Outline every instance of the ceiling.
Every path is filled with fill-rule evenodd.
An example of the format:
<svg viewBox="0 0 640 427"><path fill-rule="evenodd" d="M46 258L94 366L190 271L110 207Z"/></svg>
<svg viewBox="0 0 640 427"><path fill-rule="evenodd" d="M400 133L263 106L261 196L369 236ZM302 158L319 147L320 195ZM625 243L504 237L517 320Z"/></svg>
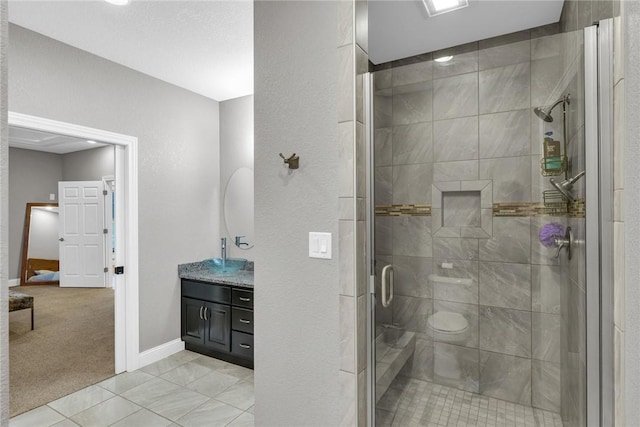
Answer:
<svg viewBox="0 0 640 427"><path fill-rule="evenodd" d="M83 139L18 127L9 126L9 147L40 151L58 154L65 154L73 152L98 148L107 144L97 142L92 144Z"/></svg>
<svg viewBox="0 0 640 427"><path fill-rule="evenodd" d="M253 93L253 4L251 0L212 1L177 0L173 1L133 0L128 6L114 6L102 0L63 1L11 0L9 4L9 18L11 22L149 75L216 100L221 101ZM369 0L369 59L377 64L556 22L560 16L564 0L469 0L469 7L429 19L421 0Z"/></svg>
<svg viewBox="0 0 640 427"><path fill-rule="evenodd" d="M217 1L192 1L188 0L170 1L136 0L125 6L115 6L102 0L58 1L10 0L9 5L9 20L16 24L91 53L218 101L253 94L253 3L249 0Z"/></svg>
<svg viewBox="0 0 640 427"><path fill-rule="evenodd" d="M548 24L558 22L562 10L563 0L469 0L469 7L429 18L421 1L391 0L370 0L368 13L369 23L369 59L375 64L379 64L437 50Z"/></svg>

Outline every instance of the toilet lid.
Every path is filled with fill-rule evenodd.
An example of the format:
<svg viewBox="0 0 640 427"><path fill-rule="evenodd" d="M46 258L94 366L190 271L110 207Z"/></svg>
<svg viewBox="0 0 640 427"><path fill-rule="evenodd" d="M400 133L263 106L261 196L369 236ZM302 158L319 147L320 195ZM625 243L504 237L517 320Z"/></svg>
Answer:
<svg viewBox="0 0 640 427"><path fill-rule="evenodd" d="M444 311L440 311L429 317L428 324L434 330L445 332L459 332L464 330L468 327L468 323L465 317L459 313Z"/></svg>

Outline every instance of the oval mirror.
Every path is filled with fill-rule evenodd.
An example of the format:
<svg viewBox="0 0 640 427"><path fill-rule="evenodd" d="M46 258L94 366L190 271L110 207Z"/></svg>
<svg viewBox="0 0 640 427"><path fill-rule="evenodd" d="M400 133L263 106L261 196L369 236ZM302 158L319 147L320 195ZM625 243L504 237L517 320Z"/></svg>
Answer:
<svg viewBox="0 0 640 427"><path fill-rule="evenodd" d="M225 192L224 199L224 214L225 222L228 234L238 247L242 249L248 249L253 247L254 243L254 177L253 170L247 167L243 167L236 170L228 181Z"/></svg>

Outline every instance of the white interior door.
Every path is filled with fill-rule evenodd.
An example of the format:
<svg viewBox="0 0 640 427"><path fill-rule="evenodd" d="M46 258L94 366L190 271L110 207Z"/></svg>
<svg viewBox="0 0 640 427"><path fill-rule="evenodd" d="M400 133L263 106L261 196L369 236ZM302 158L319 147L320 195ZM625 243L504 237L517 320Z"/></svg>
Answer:
<svg viewBox="0 0 640 427"><path fill-rule="evenodd" d="M115 288L114 268L116 265L115 242L115 180L114 176L109 176L107 177L103 177L103 185L106 192L104 200L104 227L107 231L105 238L105 265L108 270L106 280L106 286L109 287Z"/></svg>
<svg viewBox="0 0 640 427"><path fill-rule="evenodd" d="M60 247L60 287L105 287L106 279L104 260L105 235L104 230L104 190L102 181L72 181L58 183L60 229L59 233Z"/></svg>

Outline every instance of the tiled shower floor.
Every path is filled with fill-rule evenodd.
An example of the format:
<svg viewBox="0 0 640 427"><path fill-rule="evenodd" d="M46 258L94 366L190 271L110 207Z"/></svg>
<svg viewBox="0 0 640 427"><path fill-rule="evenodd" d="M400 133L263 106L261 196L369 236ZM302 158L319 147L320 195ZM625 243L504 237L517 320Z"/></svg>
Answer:
<svg viewBox="0 0 640 427"><path fill-rule="evenodd" d="M559 414L529 407L424 381L398 376L378 403L376 413L376 426L408 427L417 426L497 426L512 427L516 426L531 427L562 427L562 421Z"/></svg>

